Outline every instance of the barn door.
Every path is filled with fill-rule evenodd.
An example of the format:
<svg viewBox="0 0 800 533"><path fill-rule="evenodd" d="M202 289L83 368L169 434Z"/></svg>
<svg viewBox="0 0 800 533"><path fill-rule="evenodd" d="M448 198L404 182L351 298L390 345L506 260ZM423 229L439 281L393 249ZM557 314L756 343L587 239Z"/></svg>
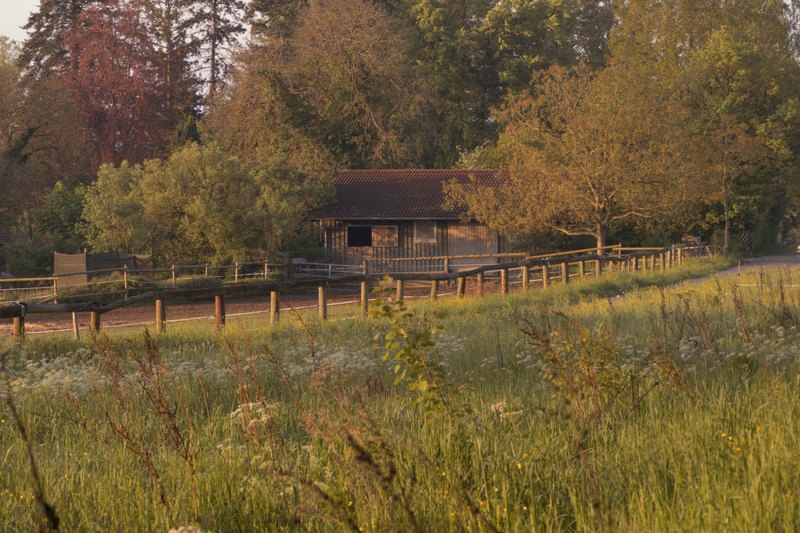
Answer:
<svg viewBox="0 0 800 533"><path fill-rule="evenodd" d="M448 224L447 234L448 256L483 254L494 254L498 253L497 238L488 227L474 223L452 223ZM449 261L452 269L461 270L476 266L498 263L495 258L473 258L469 259L454 259Z"/></svg>

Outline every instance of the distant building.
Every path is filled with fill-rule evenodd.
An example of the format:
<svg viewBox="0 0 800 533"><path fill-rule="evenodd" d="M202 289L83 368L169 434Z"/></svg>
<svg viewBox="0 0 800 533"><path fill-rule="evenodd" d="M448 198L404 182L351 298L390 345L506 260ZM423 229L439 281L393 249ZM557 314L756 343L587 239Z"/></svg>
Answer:
<svg viewBox="0 0 800 533"><path fill-rule="evenodd" d="M465 220L465 211L444 208L444 185L453 180L466 183L474 176L479 187L496 187L508 178L508 170L347 170L335 177L336 201L314 211L312 218L319 221L327 260L335 264L362 265L366 259L369 271L432 271L444 268L444 260L389 261L393 258L434 257L503 253L509 251L509 241L478 222ZM497 263L497 259L487 258L449 260L450 269L466 268L473 265Z"/></svg>

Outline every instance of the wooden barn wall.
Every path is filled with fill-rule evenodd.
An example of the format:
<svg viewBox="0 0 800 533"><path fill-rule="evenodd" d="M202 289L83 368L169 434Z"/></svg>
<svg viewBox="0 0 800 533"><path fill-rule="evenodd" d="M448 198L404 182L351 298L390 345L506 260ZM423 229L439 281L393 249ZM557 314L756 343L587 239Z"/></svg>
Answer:
<svg viewBox="0 0 800 533"><path fill-rule="evenodd" d="M436 236L436 243L414 244L414 221L368 221L324 221L325 254L327 260L335 264L361 265L366 258L371 272L384 272L395 271L418 272L440 271L444 269L444 260L395 261L383 261L389 258L428 257L454 255L448 244L448 225L453 224L461 224L454 221L437 221ZM347 248L347 229L349 225L362 226L398 226L398 247L369 247ZM458 249L459 254L479 254L505 252L509 247L507 239L494 237L496 244L490 247L489 253L486 246L475 246L473 250L466 250L463 246ZM481 225L475 224L475 229L480 232Z"/></svg>

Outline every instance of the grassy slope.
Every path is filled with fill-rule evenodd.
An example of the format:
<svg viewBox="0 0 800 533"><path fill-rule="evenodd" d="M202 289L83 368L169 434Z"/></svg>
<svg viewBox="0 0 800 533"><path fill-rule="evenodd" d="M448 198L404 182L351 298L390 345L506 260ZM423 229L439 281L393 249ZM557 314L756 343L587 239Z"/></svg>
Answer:
<svg viewBox="0 0 800 533"><path fill-rule="evenodd" d="M393 320L422 345L434 321L444 330L434 334L435 348L423 348L424 362L441 362L442 376L415 373L414 349L400 359L408 378L393 386L392 363L381 361L386 349L374 336L387 330L387 319L332 321L321 325L306 317L307 332L296 317L271 330L263 326L263 318L233 321L223 338L196 324L173 328L148 351L139 334L130 343L117 336L79 348L66 338L41 339L11 352L10 363L18 403L39 460L46 496L60 514L66 530L157 530L192 523L211 530L354 529L490 530L638 530L794 530L800 525L795 487L800 468L794 456L800 426L796 356L800 347L796 325L800 304L788 273L776 274L754 288L712 281L663 291L641 287L670 283L720 268L724 265L695 262L667 273L633 277L624 273L538 292L415 305L416 318ZM0 530L31 530L39 521L23 446L4 405L0 412ZM156 402L165 397L176 424L141 393L143 383ZM143 381L132 357L156 373ZM121 381L109 386L118 367ZM158 501L161 483L167 504ZM536 346L531 335L550 344Z"/></svg>

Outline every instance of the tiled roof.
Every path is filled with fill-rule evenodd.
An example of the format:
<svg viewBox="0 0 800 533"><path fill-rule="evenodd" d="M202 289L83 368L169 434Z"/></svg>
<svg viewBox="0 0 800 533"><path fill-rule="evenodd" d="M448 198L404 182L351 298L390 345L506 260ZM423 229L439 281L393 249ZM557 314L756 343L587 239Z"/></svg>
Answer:
<svg viewBox="0 0 800 533"><path fill-rule="evenodd" d="M465 183L473 176L477 179L480 186L496 187L509 176L507 170L352 170L342 171L334 180L336 191L336 201L330 205L314 210L313 219L451 219L460 218L464 210L446 210L443 206L444 197L443 186L454 179Z"/></svg>

